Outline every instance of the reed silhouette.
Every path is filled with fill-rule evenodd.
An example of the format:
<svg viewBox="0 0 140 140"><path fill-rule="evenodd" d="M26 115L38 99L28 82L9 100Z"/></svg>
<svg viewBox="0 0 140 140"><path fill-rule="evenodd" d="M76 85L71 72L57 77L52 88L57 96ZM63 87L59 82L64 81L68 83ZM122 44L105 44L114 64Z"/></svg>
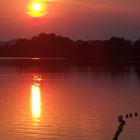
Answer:
<svg viewBox="0 0 140 140"><path fill-rule="evenodd" d="M126 125L126 121L125 121L123 116L121 115L117 117L119 118L118 119L119 125L116 131L112 140L118 140L120 135L123 131L124 126ZM125 118L127 118L125 119L131 118L135 116L136 118L138 115L138 113L134 113L134 116L131 112L130 114L126 114Z"/></svg>

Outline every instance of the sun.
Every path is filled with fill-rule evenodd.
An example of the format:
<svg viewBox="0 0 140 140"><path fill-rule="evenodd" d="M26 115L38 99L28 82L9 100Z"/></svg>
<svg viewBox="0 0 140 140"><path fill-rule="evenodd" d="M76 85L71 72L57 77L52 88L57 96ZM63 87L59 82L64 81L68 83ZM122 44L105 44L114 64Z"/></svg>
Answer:
<svg viewBox="0 0 140 140"><path fill-rule="evenodd" d="M32 6L32 10L36 11L40 11L42 9L42 5L41 4L36 2L36 4L35 2Z"/></svg>
<svg viewBox="0 0 140 140"><path fill-rule="evenodd" d="M44 2L39 1L35 0L37 1L33 0L35 1L30 2L27 8L27 12L25 13L27 14L31 17L42 17L46 15L47 14L46 5Z"/></svg>

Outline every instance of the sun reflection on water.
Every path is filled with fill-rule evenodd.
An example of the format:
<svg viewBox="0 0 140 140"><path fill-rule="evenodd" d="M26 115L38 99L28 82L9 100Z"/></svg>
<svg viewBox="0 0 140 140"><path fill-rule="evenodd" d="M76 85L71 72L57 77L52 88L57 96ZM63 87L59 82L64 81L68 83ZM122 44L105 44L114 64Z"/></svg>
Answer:
<svg viewBox="0 0 140 140"><path fill-rule="evenodd" d="M40 83L41 79L42 80L41 76L35 75L33 75L33 83L31 87L31 104L32 118L36 121L40 121L41 113L41 96Z"/></svg>

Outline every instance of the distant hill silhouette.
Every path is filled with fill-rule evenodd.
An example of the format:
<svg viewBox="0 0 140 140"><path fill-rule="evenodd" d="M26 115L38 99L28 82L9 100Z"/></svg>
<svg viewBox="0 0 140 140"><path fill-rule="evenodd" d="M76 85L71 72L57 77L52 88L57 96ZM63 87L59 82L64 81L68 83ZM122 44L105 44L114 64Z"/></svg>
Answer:
<svg viewBox="0 0 140 140"><path fill-rule="evenodd" d="M1 43L0 44L0 57L35 57L56 58L63 58L84 61L90 60L91 61L102 61L106 62L113 61L140 61L140 39L134 42L127 40L123 38L113 37L108 40L98 40L84 41L80 40L74 41L69 38L55 35L56 34L48 34L42 33L37 36L30 39L17 39L12 41Z"/></svg>

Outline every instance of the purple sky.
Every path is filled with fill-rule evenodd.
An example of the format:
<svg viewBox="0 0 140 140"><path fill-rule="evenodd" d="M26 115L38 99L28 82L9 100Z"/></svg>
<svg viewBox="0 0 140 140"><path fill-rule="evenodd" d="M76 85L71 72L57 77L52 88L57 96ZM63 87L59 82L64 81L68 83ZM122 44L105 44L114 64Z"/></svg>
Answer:
<svg viewBox="0 0 140 140"><path fill-rule="evenodd" d="M140 20L139 16L140 12L140 0L49 0L44 2L46 6L48 13L45 17L39 18L32 18L28 16L25 12L27 12L27 6L30 0L1 0L0 3L0 41L23 37L28 38L38 34L42 32L49 33L53 32L59 35L67 36L73 39L89 39L87 40L94 39L108 39L112 36L124 37L128 39L135 40L140 38Z"/></svg>

